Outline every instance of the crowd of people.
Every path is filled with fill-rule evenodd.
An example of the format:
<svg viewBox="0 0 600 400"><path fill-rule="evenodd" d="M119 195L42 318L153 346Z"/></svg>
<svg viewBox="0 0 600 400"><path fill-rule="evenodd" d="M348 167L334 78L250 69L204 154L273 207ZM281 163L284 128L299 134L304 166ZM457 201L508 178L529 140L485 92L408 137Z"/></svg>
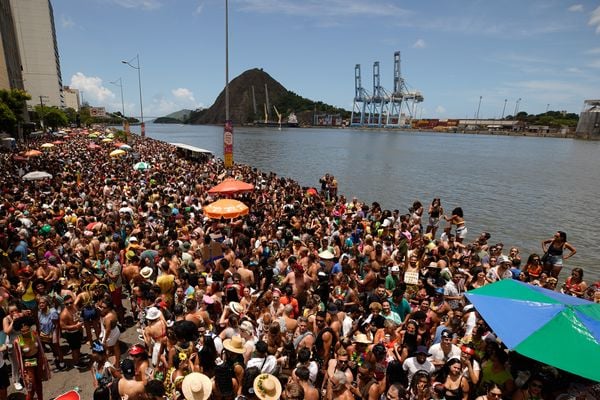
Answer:
<svg viewBox="0 0 600 400"><path fill-rule="evenodd" d="M200 164L177 156L174 146L148 138L129 136L132 153L109 158L114 143L78 129L39 156L23 157L24 150L39 149L47 137L31 141L17 153L0 154L0 248L3 333L0 342L0 400L6 399L8 386L25 391L27 399L44 400L43 382L71 367L91 371L95 399L132 400L279 399L447 400L550 399L564 391L573 377L507 350L463 293L505 279L516 279L600 303L600 283L586 284L581 268L573 268L570 276L558 285L563 262L577 253L561 230L543 242L540 253L522 257L518 246L505 249L503 243L492 243L489 232L468 238L466 218L460 206L447 213L438 197L428 206L416 201L406 214L338 194L338 181L327 173L320 181L321 190L303 187L290 179L240 164L226 170L217 158ZM208 218L202 209L218 198L207 191L227 177L251 183L256 189L234 196L249 207L249 214L234 219ZM52 178L24 182L23 175L34 170L48 171ZM122 351L121 333L135 329L137 340ZM134 170L133 158L149 163L150 168ZM88 344L92 354L82 354L82 344Z"/></svg>

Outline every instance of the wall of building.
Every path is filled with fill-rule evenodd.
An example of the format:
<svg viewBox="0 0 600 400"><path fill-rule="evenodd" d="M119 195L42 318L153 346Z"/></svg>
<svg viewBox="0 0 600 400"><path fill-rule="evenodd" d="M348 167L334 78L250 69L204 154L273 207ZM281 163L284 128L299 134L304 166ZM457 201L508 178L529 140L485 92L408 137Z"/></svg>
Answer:
<svg viewBox="0 0 600 400"><path fill-rule="evenodd" d="M21 65L19 51L13 18L11 10L10 0L0 0L0 89L5 89L16 88L23 89L23 80L21 72Z"/></svg>
<svg viewBox="0 0 600 400"><path fill-rule="evenodd" d="M63 89L63 93L64 97L65 105L66 108L72 108L76 111L79 111L80 106L79 95L79 90L77 89L70 88L66 85Z"/></svg>
<svg viewBox="0 0 600 400"><path fill-rule="evenodd" d="M25 90L31 95L32 99L28 105L34 106L40 103L40 96L45 96L43 100L45 105L64 107L64 100L62 92L62 81L60 71L59 57L54 26L53 10L49 0L10 0L22 65Z"/></svg>

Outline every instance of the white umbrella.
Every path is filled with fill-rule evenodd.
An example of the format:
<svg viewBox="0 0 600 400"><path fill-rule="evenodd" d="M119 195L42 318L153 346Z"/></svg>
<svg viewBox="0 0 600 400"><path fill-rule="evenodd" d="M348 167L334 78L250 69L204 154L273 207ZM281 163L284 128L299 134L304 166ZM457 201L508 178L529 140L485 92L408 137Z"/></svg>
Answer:
<svg viewBox="0 0 600 400"><path fill-rule="evenodd" d="M47 172L43 171L33 171L26 174L22 177L25 180L36 180L51 179L53 176Z"/></svg>
<svg viewBox="0 0 600 400"><path fill-rule="evenodd" d="M119 146L119 149L126 150L131 150L132 148L132 147L126 144L122 144L124 145Z"/></svg>
<svg viewBox="0 0 600 400"><path fill-rule="evenodd" d="M151 168L150 164L149 164L145 162L138 162L133 166L134 170L146 170Z"/></svg>

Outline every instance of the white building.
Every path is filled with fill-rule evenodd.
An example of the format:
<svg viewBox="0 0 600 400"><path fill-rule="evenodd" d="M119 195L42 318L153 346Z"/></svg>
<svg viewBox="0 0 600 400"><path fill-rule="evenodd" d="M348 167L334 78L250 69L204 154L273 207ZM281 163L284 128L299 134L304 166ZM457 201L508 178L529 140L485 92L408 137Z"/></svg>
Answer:
<svg viewBox="0 0 600 400"><path fill-rule="evenodd" d="M10 0L21 60L23 77L25 90L31 95L32 99L28 102L28 106L35 106L42 102L47 106L56 106L61 108L65 106L64 101L58 49L54 23L53 9L50 0Z"/></svg>
<svg viewBox="0 0 600 400"><path fill-rule="evenodd" d="M65 108L71 108L75 110L75 111L79 111L80 105L80 99L79 97L80 93L78 89L72 88L68 86L64 86L63 91L64 98Z"/></svg>

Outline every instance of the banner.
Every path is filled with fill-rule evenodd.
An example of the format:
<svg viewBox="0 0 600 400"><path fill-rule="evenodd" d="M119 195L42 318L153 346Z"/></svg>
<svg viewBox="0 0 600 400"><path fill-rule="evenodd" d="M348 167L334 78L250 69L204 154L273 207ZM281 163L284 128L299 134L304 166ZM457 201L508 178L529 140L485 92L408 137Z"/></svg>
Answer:
<svg viewBox="0 0 600 400"><path fill-rule="evenodd" d="M225 122L223 139L224 151L224 164L225 168L231 168L233 165L233 125L231 119Z"/></svg>

